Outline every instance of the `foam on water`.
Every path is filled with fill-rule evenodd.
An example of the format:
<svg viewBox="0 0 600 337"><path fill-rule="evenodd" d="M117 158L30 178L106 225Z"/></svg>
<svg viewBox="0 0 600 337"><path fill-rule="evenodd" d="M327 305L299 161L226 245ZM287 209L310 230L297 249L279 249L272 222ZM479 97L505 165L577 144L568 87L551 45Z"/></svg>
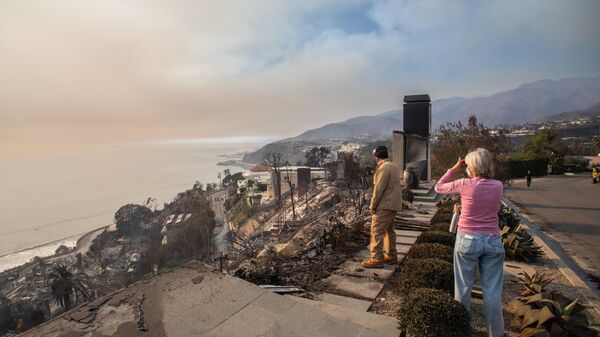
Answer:
<svg viewBox="0 0 600 337"><path fill-rule="evenodd" d="M54 255L57 248L63 245L70 248L75 247L79 236L75 236L70 238L65 239L18 252L7 254L3 256L0 256L0 272L13 268L32 261L36 256L43 257Z"/></svg>

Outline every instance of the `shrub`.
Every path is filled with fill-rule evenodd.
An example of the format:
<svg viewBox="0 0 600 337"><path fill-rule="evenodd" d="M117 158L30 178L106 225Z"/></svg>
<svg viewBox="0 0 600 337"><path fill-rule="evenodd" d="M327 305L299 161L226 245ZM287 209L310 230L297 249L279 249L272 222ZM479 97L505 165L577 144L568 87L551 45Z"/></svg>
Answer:
<svg viewBox="0 0 600 337"><path fill-rule="evenodd" d="M547 171L548 159L544 158L536 159L530 159L510 158L502 163L508 167L508 174L509 178L524 178L527 174L527 170L531 169L534 176L539 176L546 175Z"/></svg>
<svg viewBox="0 0 600 337"><path fill-rule="evenodd" d="M455 235L446 231L447 232L439 231L426 231L421 234L417 239L415 243L417 244L422 243L437 243L453 247L455 239Z"/></svg>
<svg viewBox="0 0 600 337"><path fill-rule="evenodd" d="M246 196L238 196L232 203L226 214L228 219L238 228L244 224L252 215L252 210L248 203Z"/></svg>
<svg viewBox="0 0 600 337"><path fill-rule="evenodd" d="M430 222L431 224L440 223L449 223L451 220L453 215L452 211L448 212L444 212L439 210L438 211L432 218Z"/></svg>
<svg viewBox="0 0 600 337"><path fill-rule="evenodd" d="M397 280L397 284L401 293L405 295L417 288L430 288L442 290L449 293L453 293L453 289L454 281L452 264L443 260L435 258L428 258L424 259L409 259L403 264L400 275Z"/></svg>
<svg viewBox="0 0 600 337"><path fill-rule="evenodd" d="M454 212L453 211L454 207L455 204L460 203L460 198L459 196L456 196L452 197L446 197L436 204L437 208L438 208L438 212L445 213L445 214Z"/></svg>
<svg viewBox="0 0 600 337"><path fill-rule="evenodd" d="M429 231L434 231L449 232L450 223L436 223L431 225L430 226L428 230Z"/></svg>
<svg viewBox="0 0 600 337"><path fill-rule="evenodd" d="M494 163L496 168L499 168L498 161L502 154L509 153L512 147L510 139L501 131L493 135L490 130L477 121L476 115L472 115L468 119L466 123L457 121L442 125L434 131L436 135L435 140L431 145L431 162L432 176L435 180L440 177L445 173L447 168L452 166L456 162L456 158L469 152L469 150L480 147L488 149L491 153L495 154Z"/></svg>
<svg viewBox="0 0 600 337"><path fill-rule="evenodd" d="M470 318L469 314L462 304L456 301L449 295L441 291L433 289L425 289L421 288L414 291L403 300L398 311L398 316L400 328L405 332L407 336L418 337L461 337L470 336Z"/></svg>
<svg viewBox="0 0 600 337"><path fill-rule="evenodd" d="M443 208L452 209L453 205L460 202L460 198L457 194L457 196L449 197L445 197L437 203L436 204L437 207L439 208Z"/></svg>
<svg viewBox="0 0 600 337"><path fill-rule="evenodd" d="M453 261L453 251L452 247L436 243L425 243L421 244L416 244L411 247L407 254L407 258L412 259L422 259L435 258L446 261L452 263Z"/></svg>

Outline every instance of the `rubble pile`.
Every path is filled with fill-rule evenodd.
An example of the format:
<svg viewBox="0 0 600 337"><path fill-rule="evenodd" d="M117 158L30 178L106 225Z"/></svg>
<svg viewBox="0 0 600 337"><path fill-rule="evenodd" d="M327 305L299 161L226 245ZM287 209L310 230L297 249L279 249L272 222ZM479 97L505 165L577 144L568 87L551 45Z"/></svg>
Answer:
<svg viewBox="0 0 600 337"><path fill-rule="evenodd" d="M360 250L368 243L368 239L353 230L348 226L340 222L334 222L321 227L320 234L309 240L294 239L287 244L276 248L267 246L259 253L257 258L246 260L233 270L232 274L253 283L260 285L281 285L298 286L308 290L314 290L319 281L327 277L351 256Z"/></svg>

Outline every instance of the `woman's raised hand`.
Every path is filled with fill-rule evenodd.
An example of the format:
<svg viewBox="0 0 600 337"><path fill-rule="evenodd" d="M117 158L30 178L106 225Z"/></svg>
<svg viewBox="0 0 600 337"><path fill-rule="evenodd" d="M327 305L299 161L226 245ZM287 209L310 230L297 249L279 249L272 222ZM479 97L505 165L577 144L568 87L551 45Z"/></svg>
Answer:
<svg viewBox="0 0 600 337"><path fill-rule="evenodd" d="M461 172L462 170L462 168L465 164L465 162L463 158L461 157L459 157L456 163L451 169L455 175Z"/></svg>

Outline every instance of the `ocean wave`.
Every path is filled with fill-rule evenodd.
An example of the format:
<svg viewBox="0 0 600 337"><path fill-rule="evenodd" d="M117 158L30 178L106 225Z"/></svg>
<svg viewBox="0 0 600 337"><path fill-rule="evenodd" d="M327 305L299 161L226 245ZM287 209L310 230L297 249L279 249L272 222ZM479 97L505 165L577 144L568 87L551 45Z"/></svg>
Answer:
<svg viewBox="0 0 600 337"><path fill-rule="evenodd" d="M0 272L20 266L33 260L35 256L44 257L54 255L57 248L62 245L70 248L75 247L77 241L80 235L69 237L69 238L58 240L54 242L24 250L0 256Z"/></svg>

